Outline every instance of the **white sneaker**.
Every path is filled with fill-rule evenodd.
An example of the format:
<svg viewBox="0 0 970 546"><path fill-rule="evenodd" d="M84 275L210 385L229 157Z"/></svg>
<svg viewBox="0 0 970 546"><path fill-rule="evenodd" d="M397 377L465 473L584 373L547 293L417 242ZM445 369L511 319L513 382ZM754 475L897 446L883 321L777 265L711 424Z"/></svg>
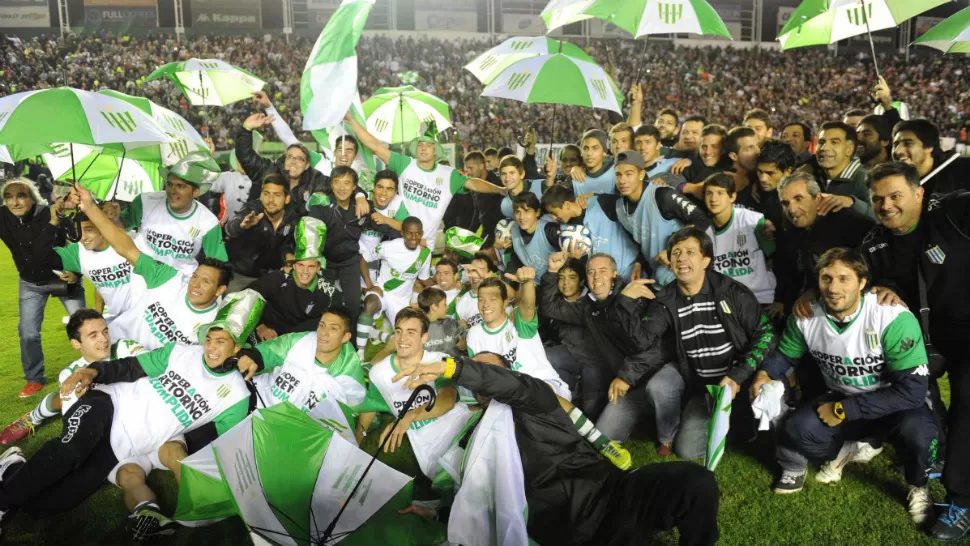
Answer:
<svg viewBox="0 0 970 546"><path fill-rule="evenodd" d="M9 448L0 455L0 481L2 481L4 475L11 465L25 463L27 459L22 455L22 450L18 447L14 446ZM2 514L0 514L0 519L2 519Z"/></svg>
<svg viewBox="0 0 970 546"><path fill-rule="evenodd" d="M920 487L910 486L908 496L907 494L908 511L914 523L921 524L934 517L934 503L928 487Z"/></svg>
<svg viewBox="0 0 970 546"><path fill-rule="evenodd" d="M876 457L882 453L884 448L881 446L877 448L866 441L860 441L858 442L854 442L856 445L856 452L853 456L850 462L854 463L865 464L869 463Z"/></svg>
<svg viewBox="0 0 970 546"><path fill-rule="evenodd" d="M836 458L823 464L819 471L815 476L815 480L820 483L838 483L842 478L842 474L845 467L853 458L857 452L857 442L845 442Z"/></svg>

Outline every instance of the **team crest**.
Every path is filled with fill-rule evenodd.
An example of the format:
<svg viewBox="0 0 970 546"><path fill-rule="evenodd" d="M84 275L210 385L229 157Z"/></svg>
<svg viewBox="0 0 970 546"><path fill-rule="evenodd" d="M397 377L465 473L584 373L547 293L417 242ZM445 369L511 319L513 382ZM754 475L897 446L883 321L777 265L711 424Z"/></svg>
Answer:
<svg viewBox="0 0 970 546"><path fill-rule="evenodd" d="M197 238L200 235L201 231L199 227L197 226L192 226L189 230L190 237L193 239Z"/></svg>
<svg viewBox="0 0 970 546"><path fill-rule="evenodd" d="M305 314L309 315L311 312L315 304L316 303L311 303L306 307Z"/></svg>
<svg viewBox="0 0 970 546"><path fill-rule="evenodd" d="M865 331L865 338L867 346L870 351L875 351L879 346L879 337L877 333L871 328L867 328Z"/></svg>
<svg viewBox="0 0 970 546"><path fill-rule="evenodd" d="M283 235L284 237L288 236L291 230L291 225L287 224L286 226L285 224L283 231Z"/></svg>
<svg viewBox="0 0 970 546"><path fill-rule="evenodd" d="M435 181L436 185L441 186L444 184L444 178L442 177L436 177Z"/></svg>
<svg viewBox="0 0 970 546"><path fill-rule="evenodd" d="M507 329L505 333L505 338L507 343L511 343L513 340L513 335L511 330Z"/></svg>
<svg viewBox="0 0 970 546"><path fill-rule="evenodd" d="M913 348L915 341L913 337L908 337L901 341L900 346L900 350L905 352Z"/></svg>
<svg viewBox="0 0 970 546"><path fill-rule="evenodd" d="M746 234L740 232L737 236L737 247L740 248L744 247L746 243Z"/></svg>
<svg viewBox="0 0 970 546"><path fill-rule="evenodd" d="M930 262L939 265L943 263L946 257L945 253L941 249L939 245L935 245L935 246L925 251L925 253Z"/></svg>
<svg viewBox="0 0 970 546"><path fill-rule="evenodd" d="M227 397L230 393L232 389L229 385L223 384L218 387L216 394L219 399Z"/></svg>
<svg viewBox="0 0 970 546"><path fill-rule="evenodd" d="M721 308L725 314L731 314L732 312L726 300L722 300L719 302Z"/></svg>

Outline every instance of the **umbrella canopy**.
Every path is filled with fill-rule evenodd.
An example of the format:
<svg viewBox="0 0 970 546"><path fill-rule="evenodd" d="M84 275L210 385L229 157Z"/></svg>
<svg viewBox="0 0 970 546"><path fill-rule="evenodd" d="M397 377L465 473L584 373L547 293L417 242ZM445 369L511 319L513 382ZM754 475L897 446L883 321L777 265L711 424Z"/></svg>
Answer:
<svg viewBox="0 0 970 546"><path fill-rule="evenodd" d="M448 104L437 97L408 85L399 87L382 88L377 90L372 97L363 103L363 112L366 119L368 128L378 139L391 144L405 143L422 134L424 128L433 120L440 132L452 127Z"/></svg>
<svg viewBox="0 0 970 546"><path fill-rule="evenodd" d="M443 529L393 514L395 519L379 517L390 510L389 504L399 507L410 501L412 479L379 462L375 463L354 496L349 498L371 457L288 402L257 411L213 442L211 450L203 450L184 460L176 519L194 521L228 516L230 508L243 519L253 534L272 544L285 545L331 544L339 541L343 544L440 544L444 539ZM324 531L344 504L346 508L330 540L323 542ZM374 517L375 525L364 525Z"/></svg>
<svg viewBox="0 0 970 546"><path fill-rule="evenodd" d="M54 152L55 144L70 143L101 147L106 154L121 155L138 148L173 142L174 138L148 114L129 103L107 95L63 87L19 93L0 98L0 145L5 145L11 160L18 160Z"/></svg>
<svg viewBox="0 0 970 546"><path fill-rule="evenodd" d="M547 55L559 53L591 63L596 63L586 52L574 44L567 42L555 40L541 37L513 37L486 51L463 67L470 72L484 85L488 85L509 66L521 60L541 55Z"/></svg>
<svg viewBox="0 0 970 546"><path fill-rule="evenodd" d="M126 155L127 157L159 163L169 166L173 165L190 152L200 152L206 155L210 155L210 151L205 141L198 131L186 120L178 114L143 97L136 97L112 90L102 90L97 93L108 96L127 102L151 116L169 135L174 140L156 146L140 148Z"/></svg>
<svg viewBox="0 0 970 546"><path fill-rule="evenodd" d="M110 198L130 202L140 193L163 190L164 184L160 163L130 159L104 154L101 148L82 145L74 145L74 159L73 168L69 144L61 143L55 146L56 153L44 154L43 157L55 180L68 183L76 179L98 199L103 200Z"/></svg>
<svg viewBox="0 0 970 546"><path fill-rule="evenodd" d="M688 0L675 2L668 0L552 0L542 12L541 16L550 31L565 25L592 18L597 18L611 23L637 37L654 34L667 34L686 33L706 35L719 35L731 38L730 33L714 9L704 0Z"/></svg>
<svg viewBox="0 0 970 546"><path fill-rule="evenodd" d="M193 58L186 61L168 63L158 68L144 80L147 82L166 76L174 82L193 106L224 106L253 97L252 93L263 88L265 82L251 73L218 59L199 59Z"/></svg>
<svg viewBox="0 0 970 546"><path fill-rule="evenodd" d="M911 45L919 45L931 47L946 53L970 53L970 6L952 15L915 40Z"/></svg>
<svg viewBox="0 0 970 546"><path fill-rule="evenodd" d="M792 14L788 22L781 30L778 37L783 49L817 45L827 45L854 36L894 27L914 16L947 2L947 0L804 0Z"/></svg>
<svg viewBox="0 0 970 546"><path fill-rule="evenodd" d="M623 97L612 78L598 65L558 53L551 55L541 55L521 60L510 65L483 91L482 96L506 98L528 103L539 103L572 105L606 109L619 113L621 112Z"/></svg>

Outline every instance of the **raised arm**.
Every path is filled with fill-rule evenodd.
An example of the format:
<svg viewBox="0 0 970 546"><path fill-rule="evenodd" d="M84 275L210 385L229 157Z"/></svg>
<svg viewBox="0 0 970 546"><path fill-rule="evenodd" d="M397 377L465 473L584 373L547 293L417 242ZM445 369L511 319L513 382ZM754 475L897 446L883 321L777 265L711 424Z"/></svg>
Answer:
<svg viewBox="0 0 970 546"><path fill-rule="evenodd" d="M491 184L485 180L477 178L469 178L464 184L464 189L468 191L487 194L496 194L505 195L509 192L506 188Z"/></svg>
<svg viewBox="0 0 970 546"><path fill-rule="evenodd" d="M344 120L349 123L355 135L361 144L369 149L386 164L390 163L391 152L384 144L370 133L367 129L362 126L348 113Z"/></svg>
<svg viewBox="0 0 970 546"><path fill-rule="evenodd" d="M536 273L534 268L528 267L521 267L517 269L515 274L507 273L506 278L512 281L520 283L517 299L516 308L522 320L526 322L532 321L536 316L536 290L534 281Z"/></svg>
<svg viewBox="0 0 970 546"><path fill-rule="evenodd" d="M141 254L131 237L99 208L94 202L93 195L86 189L75 183L74 191L78 195L79 208L98 229L104 238L115 251L133 265L136 264Z"/></svg>

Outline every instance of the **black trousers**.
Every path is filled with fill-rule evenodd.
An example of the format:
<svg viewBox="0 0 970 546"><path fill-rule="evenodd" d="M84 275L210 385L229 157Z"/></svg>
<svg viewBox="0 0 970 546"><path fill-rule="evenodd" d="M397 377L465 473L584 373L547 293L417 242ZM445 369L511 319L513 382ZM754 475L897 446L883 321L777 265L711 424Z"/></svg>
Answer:
<svg viewBox="0 0 970 546"><path fill-rule="evenodd" d="M588 544L600 546L626 546L638 544L649 544L648 539L659 531L665 531L678 527L681 546L705 546L715 544L719 537L717 521L720 493L712 472L694 462L671 462L647 465L627 474L617 485L610 497L608 509L595 538Z"/></svg>
<svg viewBox="0 0 970 546"><path fill-rule="evenodd" d="M90 391L74 404L63 418L63 430L60 438L48 441L24 464L17 469L10 469L0 484L0 510L19 508L35 517L45 517L55 515L74 508L96 491L104 482L118 461L110 445L110 434L113 418L113 403L108 395L100 391Z"/></svg>
<svg viewBox="0 0 970 546"><path fill-rule="evenodd" d="M472 231L476 231L480 224L476 200L476 195L471 193L456 194L452 199L447 208L443 219L445 227L458 227ZM428 232L429 228L425 226L425 231ZM436 225L433 229L437 229Z"/></svg>
<svg viewBox="0 0 970 546"><path fill-rule="evenodd" d="M352 328L355 329L359 317L361 306L361 289L360 256L358 253L353 259L339 263L328 261L327 268L336 274L340 285L341 292L343 299L343 305L350 315ZM351 343L356 345L356 337L352 336Z"/></svg>
<svg viewBox="0 0 970 546"><path fill-rule="evenodd" d="M950 384L950 406L946 416L948 420L945 464L942 480L950 501L964 508L970 507L970 353L965 350L958 351L942 351L946 358L947 368Z"/></svg>
<svg viewBox="0 0 970 546"><path fill-rule="evenodd" d="M504 217L501 211L501 203L504 196L496 194L489 194L475 193L474 196L477 201L478 217L480 223L482 227L482 236L486 241L482 248L490 248L494 242L494 234L497 223Z"/></svg>

